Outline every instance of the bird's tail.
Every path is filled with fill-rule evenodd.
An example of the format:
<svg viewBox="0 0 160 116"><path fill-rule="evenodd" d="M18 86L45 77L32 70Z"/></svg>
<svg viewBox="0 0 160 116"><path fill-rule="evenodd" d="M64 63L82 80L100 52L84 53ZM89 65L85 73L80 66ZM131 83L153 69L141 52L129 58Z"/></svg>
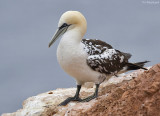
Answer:
<svg viewBox="0 0 160 116"><path fill-rule="evenodd" d="M141 69L148 70L142 66L146 65L144 64L151 61L145 61L143 62L131 63L127 63L127 68L128 66L127 70L134 70Z"/></svg>

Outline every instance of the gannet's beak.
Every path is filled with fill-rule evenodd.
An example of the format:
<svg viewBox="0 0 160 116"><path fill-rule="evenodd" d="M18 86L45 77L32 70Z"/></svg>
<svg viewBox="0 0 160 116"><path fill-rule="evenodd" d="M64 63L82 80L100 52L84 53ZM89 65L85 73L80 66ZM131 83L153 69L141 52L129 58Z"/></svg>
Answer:
<svg viewBox="0 0 160 116"><path fill-rule="evenodd" d="M57 29L50 43L49 42L49 47L62 35L65 33L70 25L63 25Z"/></svg>

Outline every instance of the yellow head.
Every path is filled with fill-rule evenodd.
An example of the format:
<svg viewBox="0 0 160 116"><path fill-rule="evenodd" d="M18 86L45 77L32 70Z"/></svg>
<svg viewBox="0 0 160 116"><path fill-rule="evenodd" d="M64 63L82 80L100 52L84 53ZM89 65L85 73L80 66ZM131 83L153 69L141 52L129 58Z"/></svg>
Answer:
<svg viewBox="0 0 160 116"><path fill-rule="evenodd" d="M82 33L85 33L86 32L87 24L85 17L79 12L77 11L68 11L64 13L61 17L59 21L58 27L62 26L64 23L65 23L74 27L79 27L83 29L81 30L85 31Z"/></svg>
<svg viewBox="0 0 160 116"><path fill-rule="evenodd" d="M77 29L82 36L86 33L87 25L86 19L85 18L80 12L76 11L68 11L63 14L62 15L59 21L58 25L58 29L53 37L53 38L49 44L49 48L56 40L57 39L66 32L66 31L74 29Z"/></svg>

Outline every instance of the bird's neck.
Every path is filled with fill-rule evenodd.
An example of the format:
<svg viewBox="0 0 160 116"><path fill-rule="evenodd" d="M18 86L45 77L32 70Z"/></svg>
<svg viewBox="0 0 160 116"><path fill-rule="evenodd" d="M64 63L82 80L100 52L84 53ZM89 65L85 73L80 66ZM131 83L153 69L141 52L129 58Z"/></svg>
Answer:
<svg viewBox="0 0 160 116"><path fill-rule="evenodd" d="M79 51L83 51L83 48L81 42L83 36L79 31L75 29L70 29L72 30L67 30L67 32L65 32L61 39L57 49L57 58L59 62L64 69L66 69L67 66L68 68L68 64L72 64L72 60L75 59L77 59L78 58L80 53L82 53Z"/></svg>
<svg viewBox="0 0 160 116"><path fill-rule="evenodd" d="M84 34L80 32L82 31L78 28L73 28L75 29L67 30L67 32L65 32L65 33L62 37L61 41L60 40L60 44L61 42L67 44L68 42L68 44L72 44L75 45L80 44L81 41L84 35Z"/></svg>

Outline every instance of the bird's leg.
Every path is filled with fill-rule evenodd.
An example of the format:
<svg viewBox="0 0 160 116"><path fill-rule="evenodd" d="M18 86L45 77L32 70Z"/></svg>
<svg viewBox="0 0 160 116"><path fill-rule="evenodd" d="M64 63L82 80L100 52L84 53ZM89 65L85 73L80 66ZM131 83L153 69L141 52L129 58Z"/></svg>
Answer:
<svg viewBox="0 0 160 116"><path fill-rule="evenodd" d="M66 99L66 100L59 104L59 106L63 106L67 105L70 101L83 101L81 100L83 99L79 98L79 94L81 87L81 85L77 85L77 88L76 93L74 97L70 97Z"/></svg>
<svg viewBox="0 0 160 116"><path fill-rule="evenodd" d="M99 85L101 84L96 84L96 86L95 93L91 96L88 97L84 99L82 99L82 102L87 102L93 99L98 97L98 93Z"/></svg>

